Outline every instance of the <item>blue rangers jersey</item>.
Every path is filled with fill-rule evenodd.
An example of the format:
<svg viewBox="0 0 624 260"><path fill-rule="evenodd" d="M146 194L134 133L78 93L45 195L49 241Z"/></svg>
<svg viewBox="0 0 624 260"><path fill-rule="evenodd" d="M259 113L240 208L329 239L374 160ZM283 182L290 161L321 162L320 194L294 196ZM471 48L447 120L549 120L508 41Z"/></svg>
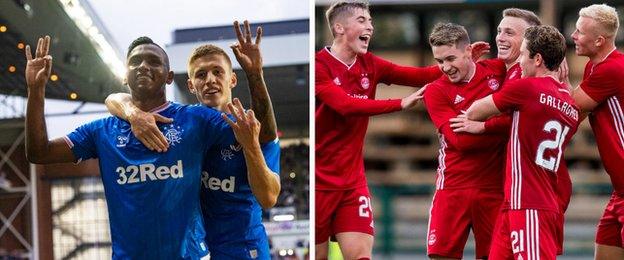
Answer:
<svg viewBox="0 0 624 260"><path fill-rule="evenodd" d="M227 132L223 144L212 147L205 158L202 174L202 188L201 197L202 209L207 233L206 240L210 248L210 254L213 259L269 259L270 255L267 236L262 221L262 209L251 190L247 175L247 169L242 147L236 140L232 132ZM262 145L262 152L268 167L275 173L279 173L280 146L277 139Z"/></svg>
<svg viewBox="0 0 624 260"><path fill-rule="evenodd" d="M205 235L199 201L202 160L211 146L223 140L225 132L232 133L231 129L216 110L196 105L186 106L174 103L167 103L153 111L175 120L170 124L159 124L159 128L164 134L169 143L169 150L165 153L151 152L132 134L130 123L116 117L110 117L94 121L78 128L67 136L66 140L78 160L98 158L109 214L113 259L199 259L208 253L204 239Z"/></svg>

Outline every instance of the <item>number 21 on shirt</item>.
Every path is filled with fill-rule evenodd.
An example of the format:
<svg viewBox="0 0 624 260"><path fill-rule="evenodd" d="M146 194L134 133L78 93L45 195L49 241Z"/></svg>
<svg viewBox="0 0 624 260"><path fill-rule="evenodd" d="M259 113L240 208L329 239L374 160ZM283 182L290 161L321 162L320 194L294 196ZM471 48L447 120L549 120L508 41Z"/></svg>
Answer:
<svg viewBox="0 0 624 260"><path fill-rule="evenodd" d="M557 172L562 155L562 146L566 136L570 129L566 126L555 120L551 120L544 125L543 130L550 133L555 132L555 139L553 140L546 139L540 143L537 149L535 163L539 166L553 172ZM557 149L557 153L556 157L552 157L544 158L544 153L546 149Z"/></svg>

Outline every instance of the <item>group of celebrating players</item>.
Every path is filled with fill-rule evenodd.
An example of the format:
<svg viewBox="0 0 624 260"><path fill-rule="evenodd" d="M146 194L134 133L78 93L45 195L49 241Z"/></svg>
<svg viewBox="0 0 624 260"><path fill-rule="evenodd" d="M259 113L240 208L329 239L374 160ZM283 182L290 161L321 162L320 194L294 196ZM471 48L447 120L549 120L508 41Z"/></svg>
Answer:
<svg viewBox="0 0 624 260"><path fill-rule="evenodd" d="M470 229L474 234L477 259L554 259L563 252L564 214L570 201L572 185L563 154L582 120L589 118L604 167L611 179L614 190L597 228L595 259L624 259L624 172L616 164L624 160L624 86L624 55L616 50L615 39L619 24L617 10L604 4L581 8L574 33L570 37L574 42L576 55L589 57L580 86L572 86L569 81L565 37L554 27L542 24L539 18L529 10L510 8L503 11L496 35L497 59L478 60L487 50L483 43L471 43L465 27L452 23L438 23L432 30L428 40L437 65L423 68L400 66L380 58L367 51L373 32L372 18L365 2L337 2L329 7L325 15L333 37L332 45L317 52L315 60L316 138L315 235L316 259L327 259L329 240L337 241L345 259L371 259L374 230L370 196L363 167L363 143L369 116L412 108L422 99L437 132L440 144L435 192L431 206L426 241L428 257L432 259L461 259ZM404 99L374 100L377 83L422 87Z"/></svg>
<svg viewBox="0 0 624 260"><path fill-rule="evenodd" d="M107 204L112 247L112 259L199 259L210 253L211 259L270 259L269 242L262 220L262 209L274 206L280 191L279 168L280 149L274 114L263 75L263 66L260 48L262 28L258 27L254 41L249 23L245 21L242 31L238 22L234 22L234 29L238 39L231 47L236 59L246 74L251 95L251 110L245 110L238 99L232 100L232 90L238 82L228 54L218 46L208 44L197 47L189 56L187 86L200 104L184 105L168 101L165 94L165 86L172 83L174 74L170 69L168 56L164 49L147 37L139 37L129 45L126 60L127 73L123 82L129 86L130 94L111 94L106 101L107 108L114 115L82 125L65 137L48 140L44 115L45 90L52 68L49 35L39 39L34 56L29 46L25 47L27 63L25 72L28 94L26 121L26 147L28 160L38 164L74 162L98 157Z"/></svg>

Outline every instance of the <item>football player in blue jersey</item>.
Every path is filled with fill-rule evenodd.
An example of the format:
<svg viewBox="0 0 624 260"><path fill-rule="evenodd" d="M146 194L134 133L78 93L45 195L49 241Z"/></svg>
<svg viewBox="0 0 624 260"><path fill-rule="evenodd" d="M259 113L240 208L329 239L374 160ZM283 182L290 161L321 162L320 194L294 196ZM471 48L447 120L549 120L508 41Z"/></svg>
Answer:
<svg viewBox="0 0 624 260"><path fill-rule="evenodd" d="M137 38L128 49L126 81L130 88L132 104L142 110L157 113L164 117L171 118L173 122L159 125L170 147L167 153L159 153L149 150L131 134L130 124L116 117L109 117L93 121L81 126L65 137L48 140L44 115L45 87L51 71L52 58L49 54L50 36L39 39L34 58L28 45L25 49L27 61L25 74L28 92L26 119L26 147L28 160L35 163L79 162L84 159L99 158L100 172L105 190L110 224L113 259L199 259L208 253L204 239L205 235L200 204L197 198L200 193L202 164L211 148L229 141L226 133L233 133L217 110L197 105L188 106L167 102L164 89L173 79L173 73L169 69L169 60L164 50L146 37ZM206 134L197 135L199 131Z"/></svg>
<svg viewBox="0 0 624 260"><path fill-rule="evenodd" d="M267 236L262 221L262 208L271 208L276 202L280 191L279 174L279 146L272 106L263 77L262 58L259 47L263 30L258 26L254 44L249 23L245 20L243 32L237 22L233 22L238 42L231 46L237 60L247 76L252 99L251 106L253 110L245 111L237 98L232 105L231 89L236 86L237 79L228 56L221 48L213 45L203 45L195 49L189 58L188 67L188 88L202 104L230 114L236 120L230 120L224 116L233 129L232 143L211 149L204 161L202 176L202 187L201 200L207 234L206 238L212 259L269 259L270 255ZM127 94L113 94L108 97L106 102L111 113L127 119L133 127L133 133L149 147L157 151L166 151L168 147L163 134L156 126L155 122L169 122L158 114L151 115L133 106ZM259 123L254 115L258 115Z"/></svg>

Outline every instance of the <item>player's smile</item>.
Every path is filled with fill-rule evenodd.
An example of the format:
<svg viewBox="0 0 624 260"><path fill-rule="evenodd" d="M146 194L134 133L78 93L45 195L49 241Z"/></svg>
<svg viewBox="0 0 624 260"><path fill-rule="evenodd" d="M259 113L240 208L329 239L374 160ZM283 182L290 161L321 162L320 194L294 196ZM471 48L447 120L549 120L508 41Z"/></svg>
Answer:
<svg viewBox="0 0 624 260"><path fill-rule="evenodd" d="M367 46L368 46L369 43L372 36L371 34L364 34L360 36L359 35L359 40L362 41L363 44Z"/></svg>

